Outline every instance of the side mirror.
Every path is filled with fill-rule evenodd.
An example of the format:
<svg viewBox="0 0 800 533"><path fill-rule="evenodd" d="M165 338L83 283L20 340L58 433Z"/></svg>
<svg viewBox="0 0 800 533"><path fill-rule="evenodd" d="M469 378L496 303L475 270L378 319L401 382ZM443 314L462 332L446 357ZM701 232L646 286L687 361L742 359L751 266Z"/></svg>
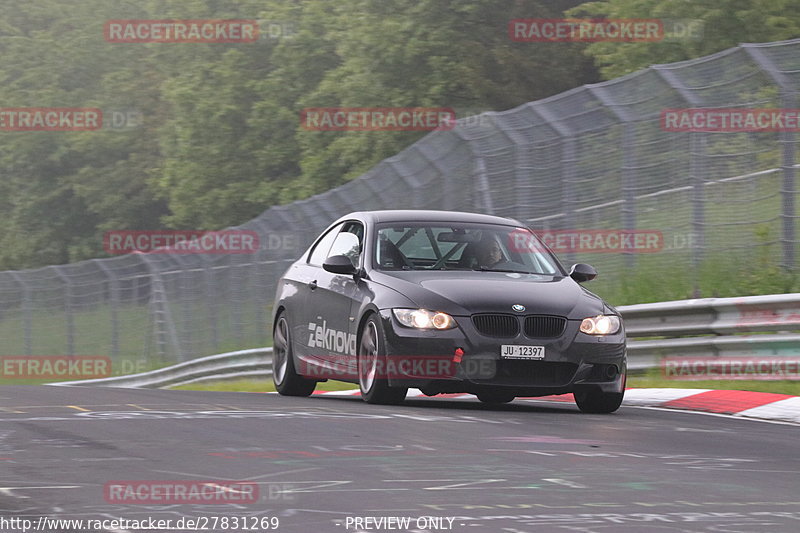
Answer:
<svg viewBox="0 0 800 533"><path fill-rule="evenodd" d="M356 273L356 269L349 257L342 255L335 255L327 258L323 263L323 269L329 272L335 273L337 274L352 275Z"/></svg>
<svg viewBox="0 0 800 533"><path fill-rule="evenodd" d="M572 265L570 271L569 276L574 280L579 283L592 280L597 277L597 272L595 268L587 264L580 263Z"/></svg>

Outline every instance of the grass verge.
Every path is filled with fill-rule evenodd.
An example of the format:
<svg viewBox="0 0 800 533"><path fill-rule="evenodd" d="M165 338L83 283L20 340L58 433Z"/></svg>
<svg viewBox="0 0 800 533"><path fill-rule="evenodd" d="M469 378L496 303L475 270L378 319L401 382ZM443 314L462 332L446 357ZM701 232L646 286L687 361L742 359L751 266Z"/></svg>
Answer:
<svg viewBox="0 0 800 533"><path fill-rule="evenodd" d="M738 390L774 393L800 396L800 381L785 380L777 381L751 380L706 380L698 381L678 380L647 376L628 376L627 386L637 388L668 388Z"/></svg>

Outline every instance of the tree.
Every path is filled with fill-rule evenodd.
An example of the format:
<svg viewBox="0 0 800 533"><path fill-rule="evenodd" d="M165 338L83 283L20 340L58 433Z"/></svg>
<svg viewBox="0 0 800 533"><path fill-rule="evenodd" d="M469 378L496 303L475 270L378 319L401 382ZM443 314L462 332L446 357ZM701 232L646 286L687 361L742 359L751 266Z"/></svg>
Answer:
<svg viewBox="0 0 800 533"><path fill-rule="evenodd" d="M657 42L617 43L613 42L597 42L588 46L587 52L600 68L604 78L611 79L656 64L669 63L704 56L733 47L742 42L770 42L800 37L800 0L609 0L601 2L589 2L576 7L567 12L572 16L582 18L642 18L685 19L699 21L702 25L702 35L698 38L675 38Z"/></svg>
<svg viewBox="0 0 800 533"><path fill-rule="evenodd" d="M510 4L493 0L401 0L390 3L379 0L354 0L338 4L331 33L341 64L327 72L317 88L301 99L298 107L445 107L476 110L505 110L529 101L545 97L596 79L591 64L580 54L584 45L567 43L517 43L508 39L507 26L512 18L561 16L563 7L574 3L531 2ZM425 134L414 132L348 132L342 133L303 131L297 134L302 147L301 169L298 190L301 194L322 192L362 173L383 159L396 153Z"/></svg>
<svg viewBox="0 0 800 533"><path fill-rule="evenodd" d="M0 268L16 268L68 262L98 255L102 247L102 229L133 225L161 216L163 210L145 184L147 170L157 165L158 147L144 129L125 132L104 129L97 131L55 132L29 132L9 131L1 133L0 165L3 192L7 194L0 240ZM9 2L0 35L2 58L0 93L4 107L94 107L103 110L154 107L151 100L158 99L151 88L159 83L147 78L148 70L142 63L141 49L116 50L103 40L103 21L125 11L111 10L107 2L92 0L74 5L50 0L28 3Z"/></svg>

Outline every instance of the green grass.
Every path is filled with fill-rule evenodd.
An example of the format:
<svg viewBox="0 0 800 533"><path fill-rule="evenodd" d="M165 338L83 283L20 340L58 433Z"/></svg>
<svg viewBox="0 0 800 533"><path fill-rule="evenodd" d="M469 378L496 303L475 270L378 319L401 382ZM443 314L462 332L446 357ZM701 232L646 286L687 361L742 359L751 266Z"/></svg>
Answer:
<svg viewBox="0 0 800 533"><path fill-rule="evenodd" d="M109 356L112 360L112 376L152 370L180 362L171 345L167 345L165 357L159 356L152 316L146 305L120 305L116 312L116 320L112 324L112 310L110 305L102 304L93 308L72 312L73 351L76 355ZM216 344L212 342L208 306L195 303L188 307L176 305L172 312L175 319L190 317L189 327L191 335L181 335L180 323L176 323L178 342L186 342L184 358L192 359L208 355L272 345L269 325L256 323L255 306L260 304L262 317L268 323L271 309L263 302L258 303L250 299L248 309L241 312L243 324L234 329L232 305L222 304L217 306L216 320L218 333ZM6 313L7 317L0 317L0 356L55 356L67 354L69 322L62 309L47 311L39 309L30 313L30 346L25 343L25 323L19 310ZM115 323L118 347L117 355L111 352ZM0 383L7 382L0 377ZM32 384L34 380L25 380ZM10 380L15 383L21 380Z"/></svg>
<svg viewBox="0 0 800 533"><path fill-rule="evenodd" d="M112 332L111 309L106 305L100 305L93 309L73 312L74 346L75 353L85 355L112 355L109 350L111 342ZM60 355L66 353L68 324L65 313L59 309L50 311L38 310L31 313L30 335L31 339L30 352L37 355ZM143 306L124 306L117 310L117 331L121 357L133 358L141 355L144 347L142 342L149 332L150 326L147 307ZM0 322L0 337L3 341L2 355L22 355L26 353L24 334L25 324L19 312L16 311Z"/></svg>
<svg viewBox="0 0 800 533"><path fill-rule="evenodd" d="M737 390L775 393L800 396L800 381L792 380L700 380L685 380L667 379L657 369L653 369L644 375L628 375L627 387L642 388L669 388Z"/></svg>

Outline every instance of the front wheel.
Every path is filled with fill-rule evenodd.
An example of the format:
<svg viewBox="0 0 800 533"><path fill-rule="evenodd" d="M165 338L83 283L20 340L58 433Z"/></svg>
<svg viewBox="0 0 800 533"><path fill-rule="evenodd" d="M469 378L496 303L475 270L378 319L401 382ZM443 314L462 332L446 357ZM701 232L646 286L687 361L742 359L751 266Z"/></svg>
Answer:
<svg viewBox="0 0 800 533"><path fill-rule="evenodd" d="M372 404L386 404L391 405L400 403L405 399L407 392L407 387L390 387L388 383L388 373L386 369L387 351L387 343L379 317L372 315L365 324L358 345L357 360L360 392L363 400Z"/></svg>
<svg viewBox="0 0 800 533"><path fill-rule="evenodd" d="M303 378L296 372L293 357L290 329L283 313L279 317L273 335L273 356L272 375L275 388L281 395L292 396L308 396L312 394L318 382Z"/></svg>
<svg viewBox="0 0 800 533"><path fill-rule="evenodd" d="M581 412L603 414L615 412L620 407L623 400L626 383L626 375L623 376L621 392L603 392L599 389L576 391L574 394L575 401Z"/></svg>

